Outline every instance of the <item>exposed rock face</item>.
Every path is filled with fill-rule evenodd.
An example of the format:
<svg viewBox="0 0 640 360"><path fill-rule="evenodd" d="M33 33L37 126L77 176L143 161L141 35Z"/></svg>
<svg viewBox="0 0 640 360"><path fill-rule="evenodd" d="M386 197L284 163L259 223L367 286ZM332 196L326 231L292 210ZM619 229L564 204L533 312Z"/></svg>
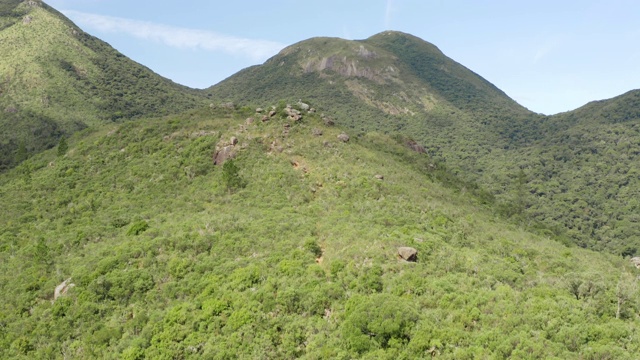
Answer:
<svg viewBox="0 0 640 360"><path fill-rule="evenodd" d="M426 153L426 151L424 147L416 142L415 140L411 140L407 141L407 146L414 151L420 153Z"/></svg>
<svg viewBox="0 0 640 360"><path fill-rule="evenodd" d="M229 143L220 144L216 146L216 150L213 157L213 161L214 165L221 165L228 159L234 159L237 153L236 145L238 144L238 140L235 136L230 139Z"/></svg>
<svg viewBox="0 0 640 360"><path fill-rule="evenodd" d="M640 269L640 257L634 257L630 259L632 263L633 263L635 267L636 265L636 268Z"/></svg>
<svg viewBox="0 0 640 360"><path fill-rule="evenodd" d="M351 139L350 138L347 134L343 133L342 133L337 136L337 137L339 140L346 143L347 142Z"/></svg>
<svg viewBox="0 0 640 360"><path fill-rule="evenodd" d="M71 283L70 282L71 279L69 278L57 286L56 287L54 291L54 300L58 299L60 296L64 296L68 291L71 288L75 286L75 284Z"/></svg>
<svg viewBox="0 0 640 360"><path fill-rule="evenodd" d="M376 57L376 53L367 49L362 45L360 45L358 52L357 52L360 57L367 59L372 59Z"/></svg>
<svg viewBox="0 0 640 360"><path fill-rule="evenodd" d="M214 165L220 165L224 163L227 159L232 159L234 158L236 154L235 150L235 146L231 145L227 145L216 151L214 155Z"/></svg>
<svg viewBox="0 0 640 360"><path fill-rule="evenodd" d="M406 261L413 262L417 261L417 251L415 248L409 247L402 247L398 248L398 256L402 259Z"/></svg>

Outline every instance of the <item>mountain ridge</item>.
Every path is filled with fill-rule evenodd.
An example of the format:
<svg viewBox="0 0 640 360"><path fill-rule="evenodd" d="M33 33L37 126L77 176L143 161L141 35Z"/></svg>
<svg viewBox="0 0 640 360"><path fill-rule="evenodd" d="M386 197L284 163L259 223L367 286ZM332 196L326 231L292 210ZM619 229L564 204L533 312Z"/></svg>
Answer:
<svg viewBox="0 0 640 360"><path fill-rule="evenodd" d="M0 52L13 55L0 61L0 94L0 169L6 169L19 161L13 155L21 145L30 153L55 146L61 136L67 136L88 126L138 117L178 112L205 102L200 92L174 83L157 75L149 69L130 60L102 41L84 32L56 10L37 0L6 3L2 11L3 27L0 31Z"/></svg>

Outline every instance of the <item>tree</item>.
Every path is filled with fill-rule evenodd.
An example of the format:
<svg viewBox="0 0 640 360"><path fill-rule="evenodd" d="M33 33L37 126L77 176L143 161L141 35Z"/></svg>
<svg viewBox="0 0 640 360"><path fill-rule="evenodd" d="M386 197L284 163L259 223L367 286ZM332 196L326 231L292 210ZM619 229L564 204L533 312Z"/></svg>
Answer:
<svg viewBox="0 0 640 360"><path fill-rule="evenodd" d="M223 165L222 171L223 171L222 177L226 187L230 192L237 189L245 187L246 185L245 181L241 177L239 173L240 170L233 160L234 159L228 159Z"/></svg>
<svg viewBox="0 0 640 360"><path fill-rule="evenodd" d="M28 155L25 142L23 139L19 144L18 148L15 154L15 160L16 164L18 164L27 159Z"/></svg>
<svg viewBox="0 0 640 360"><path fill-rule="evenodd" d="M60 157L65 155L68 150L68 145L66 141L65 137L61 137L58 145L57 152L57 156Z"/></svg>

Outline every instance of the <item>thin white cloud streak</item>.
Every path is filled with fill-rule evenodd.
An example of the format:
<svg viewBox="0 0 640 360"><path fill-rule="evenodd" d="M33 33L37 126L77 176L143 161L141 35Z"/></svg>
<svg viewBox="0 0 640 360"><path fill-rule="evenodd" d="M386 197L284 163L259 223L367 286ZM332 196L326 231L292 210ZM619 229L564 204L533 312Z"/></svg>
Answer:
<svg viewBox="0 0 640 360"><path fill-rule="evenodd" d="M385 17L385 29L390 31L391 27L391 21L393 9L393 0L387 0L386 4Z"/></svg>
<svg viewBox="0 0 640 360"><path fill-rule="evenodd" d="M566 41L564 36L558 36L558 37L550 39L539 47L538 48L532 60L532 64L537 64L542 60L549 54L556 49L561 47L564 42Z"/></svg>
<svg viewBox="0 0 640 360"><path fill-rule="evenodd" d="M63 13L81 26L91 28L103 32L124 33L139 39L153 41L171 47L182 49L200 49L208 51L219 51L230 54L248 57L253 61L262 61L275 54L286 46L282 44L271 41L240 38L203 30L175 27L150 22L86 13L66 9Z"/></svg>

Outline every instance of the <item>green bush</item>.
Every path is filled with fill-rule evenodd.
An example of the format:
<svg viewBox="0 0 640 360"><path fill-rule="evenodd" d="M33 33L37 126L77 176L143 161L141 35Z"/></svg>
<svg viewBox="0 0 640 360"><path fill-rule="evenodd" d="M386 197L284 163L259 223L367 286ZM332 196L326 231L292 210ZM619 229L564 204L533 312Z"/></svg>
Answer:
<svg viewBox="0 0 640 360"><path fill-rule="evenodd" d="M233 159L229 159L224 162L222 173L223 180L227 190L231 191L246 187L246 182L242 178L239 173L240 170Z"/></svg>
<svg viewBox="0 0 640 360"><path fill-rule="evenodd" d="M136 222L131 225L127 232L127 235L132 236L136 236L147 230L149 227L148 223L145 220L141 220Z"/></svg>

